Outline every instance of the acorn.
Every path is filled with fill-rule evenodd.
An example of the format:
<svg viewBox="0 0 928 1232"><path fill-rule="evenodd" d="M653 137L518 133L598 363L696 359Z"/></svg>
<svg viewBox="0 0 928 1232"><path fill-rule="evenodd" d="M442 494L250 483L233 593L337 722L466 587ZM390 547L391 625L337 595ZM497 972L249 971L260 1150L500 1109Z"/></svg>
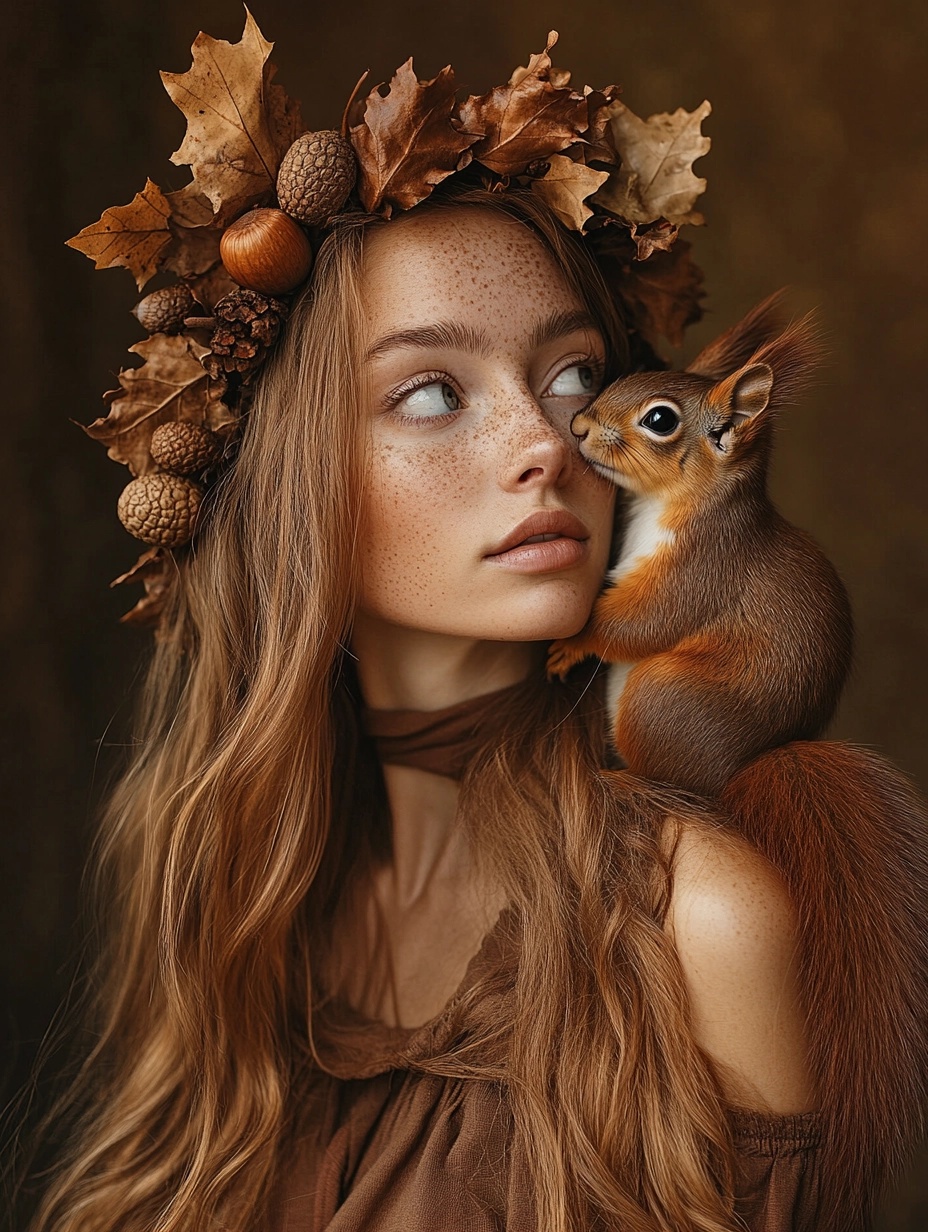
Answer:
<svg viewBox="0 0 928 1232"><path fill-rule="evenodd" d="M344 206L357 178L357 161L351 142L334 129L302 133L287 151L280 165L277 181L277 193L280 208L306 226L321 226Z"/></svg>
<svg viewBox="0 0 928 1232"><path fill-rule="evenodd" d="M132 311L145 330L149 333L161 332L171 334L177 333L183 330L185 318L192 313L196 301L189 287L184 283L178 283L153 292L142 299Z"/></svg>
<svg viewBox="0 0 928 1232"><path fill-rule="evenodd" d="M186 544L192 537L203 494L202 489L191 480L164 473L153 473L133 479L120 495L117 508L119 519L132 536L150 545L171 548Z"/></svg>
<svg viewBox="0 0 928 1232"><path fill-rule="evenodd" d="M208 470L219 458L222 446L220 440L214 432L198 424L178 421L165 423L156 428L151 438L150 451L153 460L164 470L180 476L190 475Z"/></svg>
<svg viewBox="0 0 928 1232"><path fill-rule="evenodd" d="M225 230L220 240L220 257L229 276L242 287L267 294L278 295L292 290L306 279L313 264L313 254L307 236L298 223L281 210L267 207L254 209L240 217Z"/></svg>

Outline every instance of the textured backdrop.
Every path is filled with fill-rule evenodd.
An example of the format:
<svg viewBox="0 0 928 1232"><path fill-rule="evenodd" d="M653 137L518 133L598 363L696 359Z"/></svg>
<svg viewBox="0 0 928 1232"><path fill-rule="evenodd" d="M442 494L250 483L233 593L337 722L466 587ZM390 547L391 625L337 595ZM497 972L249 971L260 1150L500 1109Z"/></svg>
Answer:
<svg viewBox="0 0 928 1232"><path fill-rule="evenodd" d="M692 334L685 356L774 288L789 283L797 311L818 305L830 339L831 363L816 394L782 427L773 485L783 512L819 537L853 594L859 632L856 671L832 734L881 749L928 788L925 648L928 609L925 337L928 330L928 166L923 82L928 64L928 7L919 0L888 0L878 12L858 0L651 1L646 7L616 0L477 0L455 7L420 3L293 5L283 0L255 0L255 17L278 48L279 79L299 98L310 127L333 127L361 68L384 80L411 52L422 77L453 61L460 80L480 93L541 47L550 26L562 32L554 62L572 68L576 82L622 82L625 100L639 115L712 101L712 152L695 170L708 176L707 229L690 233L709 280L708 317ZM39 0L7 14L2 80L2 338L6 394L0 448L0 522L5 540L0 595L4 820L0 864L4 877L5 1080L16 1089L70 978L77 949L79 880L100 795L131 735L126 713L146 639L115 624L133 596L106 590L106 582L135 559L135 546L115 520L115 499L126 475L68 421L91 421L138 331L129 313L134 289L126 271L100 273L62 242L112 204L127 202L150 174L166 189L181 186L187 174L167 161L183 134L183 121L158 84L158 68L185 71L196 30L238 41L244 14L231 0ZM928 1228L928 1201L913 1182L901 1188L883 1222L885 1231Z"/></svg>

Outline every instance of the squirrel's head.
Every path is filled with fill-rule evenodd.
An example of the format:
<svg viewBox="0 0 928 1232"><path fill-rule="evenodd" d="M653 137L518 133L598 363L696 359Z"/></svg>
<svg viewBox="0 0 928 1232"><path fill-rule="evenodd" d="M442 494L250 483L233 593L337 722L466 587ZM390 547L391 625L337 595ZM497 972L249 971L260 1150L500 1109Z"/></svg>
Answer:
<svg viewBox="0 0 928 1232"><path fill-rule="evenodd" d="M774 296L702 352L684 372L636 372L611 384L571 421L571 430L580 440L580 452L598 472L621 487L638 494L674 494L692 500L729 485L731 480L764 475L775 413L801 393L820 355L818 335L809 316L785 328L772 314L780 299Z"/></svg>
<svg viewBox="0 0 928 1232"><path fill-rule="evenodd" d="M580 452L600 474L627 490L644 495L713 485L756 450L758 439L765 432L764 413L769 408L775 379L773 369L766 363L748 364L720 382L689 372L637 373L621 379L602 392L591 405L573 417L570 430L580 439Z"/></svg>

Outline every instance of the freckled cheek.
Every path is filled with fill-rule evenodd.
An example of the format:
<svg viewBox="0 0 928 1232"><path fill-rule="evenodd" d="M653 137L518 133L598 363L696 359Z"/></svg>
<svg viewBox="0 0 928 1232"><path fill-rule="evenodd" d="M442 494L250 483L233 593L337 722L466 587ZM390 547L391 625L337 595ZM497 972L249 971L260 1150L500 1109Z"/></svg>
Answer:
<svg viewBox="0 0 928 1232"><path fill-rule="evenodd" d="M479 552L474 477L466 463L466 449L377 448L365 492L365 523L367 531L362 553L362 568L365 600L376 606L385 600L391 607L411 601L439 602L457 589L458 570Z"/></svg>

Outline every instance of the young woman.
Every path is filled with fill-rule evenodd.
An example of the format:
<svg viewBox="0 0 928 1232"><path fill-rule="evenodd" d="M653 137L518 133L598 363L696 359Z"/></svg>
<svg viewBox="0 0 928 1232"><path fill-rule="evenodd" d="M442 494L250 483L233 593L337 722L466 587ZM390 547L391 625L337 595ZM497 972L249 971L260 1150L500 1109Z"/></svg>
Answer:
<svg viewBox="0 0 928 1232"><path fill-rule="evenodd" d="M854 1011L832 1026L833 1051L818 1048L834 985L813 979L814 921L773 864L736 832L747 806L726 826L695 799L609 769L601 682L547 683L546 644L583 628L611 557L615 489L582 461L569 422L609 379L629 367L629 340L598 266L584 244L529 190L492 191L452 184L391 219L348 211L332 221L278 348L258 379L238 458L216 489L169 597L144 698L137 755L111 803L101 855L102 892L111 909L98 1041L78 1088L80 1120L35 1227L43 1232L323 1232L491 1232L730 1232L861 1227L885 1158L871 1104L915 1081L916 1040L897 1074L863 1032L851 1052L875 1080L852 1091L839 1062ZM823 1113L859 1095L872 1150L848 1164ZM826 851L848 900L885 867L844 871L849 846ZM888 834L889 867L898 871L913 852ZM906 971L897 980L918 1001L920 973ZM859 971L873 985L879 960L869 955Z"/></svg>

